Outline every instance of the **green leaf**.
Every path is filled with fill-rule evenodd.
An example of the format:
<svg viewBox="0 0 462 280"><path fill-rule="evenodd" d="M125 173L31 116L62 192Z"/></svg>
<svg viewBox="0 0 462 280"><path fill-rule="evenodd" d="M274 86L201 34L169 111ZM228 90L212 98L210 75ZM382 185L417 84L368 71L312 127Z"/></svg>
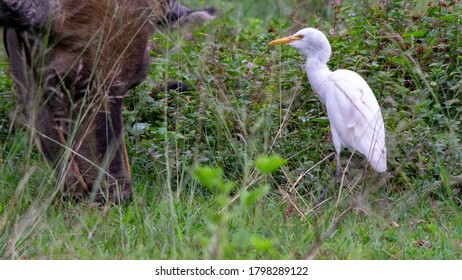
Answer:
<svg viewBox="0 0 462 280"><path fill-rule="evenodd" d="M251 242L254 247L258 250L262 250L267 251L272 249L274 244L274 243L272 240L266 239L256 236L255 236L251 238Z"/></svg>
<svg viewBox="0 0 462 280"><path fill-rule="evenodd" d="M451 21L449 22L455 21L458 17L460 15L456 14L448 14L443 16L442 17L441 15L440 20L447 21Z"/></svg>
<svg viewBox="0 0 462 280"><path fill-rule="evenodd" d="M278 155L274 155L269 157L265 156L262 156L258 157L255 161L255 165L258 170L263 174L269 174L275 171L285 164L288 161L282 158Z"/></svg>
<svg viewBox="0 0 462 280"><path fill-rule="evenodd" d="M222 193L227 195L231 192L234 187L235 183L233 182L222 182L222 183L218 185L218 187Z"/></svg>
<svg viewBox="0 0 462 280"><path fill-rule="evenodd" d="M210 166L201 167L203 166L198 166L193 174L196 179L202 184L206 187L211 190L213 190L222 184L222 179L223 171L220 167L215 168L211 168Z"/></svg>
<svg viewBox="0 0 462 280"><path fill-rule="evenodd" d="M311 122L325 124L329 123L329 121L328 117L321 117L317 118L313 118L309 120Z"/></svg>
<svg viewBox="0 0 462 280"><path fill-rule="evenodd" d="M242 205L246 206L247 207L255 204L256 201L267 195L270 189L270 185L263 185L253 191L243 191L240 197Z"/></svg>
<svg viewBox="0 0 462 280"><path fill-rule="evenodd" d="M419 38L424 37L427 35L428 31L429 30L416 30L418 31L404 33L403 36L404 38L411 37Z"/></svg>
<svg viewBox="0 0 462 280"><path fill-rule="evenodd" d="M212 214L214 215L210 215L206 216L204 220L205 220L207 229L211 232L218 230L218 229L222 223L224 218L222 214Z"/></svg>

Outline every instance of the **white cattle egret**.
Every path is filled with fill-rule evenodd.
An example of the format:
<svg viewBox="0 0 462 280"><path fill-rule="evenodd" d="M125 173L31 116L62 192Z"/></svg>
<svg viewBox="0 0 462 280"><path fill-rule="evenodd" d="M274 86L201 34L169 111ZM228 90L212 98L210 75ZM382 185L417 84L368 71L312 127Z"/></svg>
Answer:
<svg viewBox="0 0 462 280"><path fill-rule="evenodd" d="M356 73L348 70L340 69L333 72L328 69L327 63L331 55L331 47L325 35L317 29L311 28L305 28L291 36L275 40L269 43L270 46L281 44L287 44L298 49L307 56L306 69L308 78L313 89L326 107L331 128L333 141L336 153L337 166L335 172L336 177L341 174L340 155L342 147L347 147L353 151L357 151L364 155L375 170L380 173L385 172L387 168L384 125L379 105L372 91L364 79Z"/></svg>

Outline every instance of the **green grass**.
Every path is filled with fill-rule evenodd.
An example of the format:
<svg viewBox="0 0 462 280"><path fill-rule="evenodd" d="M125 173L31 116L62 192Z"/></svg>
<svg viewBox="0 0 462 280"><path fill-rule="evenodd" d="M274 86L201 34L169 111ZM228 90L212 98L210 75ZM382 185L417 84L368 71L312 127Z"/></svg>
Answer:
<svg viewBox="0 0 462 280"><path fill-rule="evenodd" d="M462 38L461 6L439 6L438 1L430 1L434 7L407 7L400 0L386 7L375 4L369 6L354 2L307 16L278 9L264 2L247 7L247 0L219 3L220 19L185 36L183 32L152 36L152 70L146 82L135 89L126 100L125 121L127 143L132 166L134 193L133 201L121 206L63 202L56 197L61 187L57 182L54 170L47 165L32 144L27 130L20 125L20 115L16 110L11 80L0 70L0 257L7 259L199 259L207 258L240 259L462 259L461 175L462 171L461 133L462 49L459 43ZM302 26L315 26L327 33L333 27L337 35L329 38L334 52L329 67L351 69L361 74L373 89L381 106L387 132L388 163L390 172L385 176L379 176L369 169L366 178L361 178L363 159L343 153L342 166L349 165L345 178L337 182L334 177L335 161L325 109L311 89L301 65L304 59L290 47L269 48L267 42L282 35L288 35ZM157 88L165 81L187 81L192 90L185 94L157 92ZM271 165L279 166L277 159L255 160L261 156L276 154L288 161L270 173ZM331 187L326 199L319 207L316 202L326 185ZM309 5L304 1L287 1L289 8Z"/></svg>

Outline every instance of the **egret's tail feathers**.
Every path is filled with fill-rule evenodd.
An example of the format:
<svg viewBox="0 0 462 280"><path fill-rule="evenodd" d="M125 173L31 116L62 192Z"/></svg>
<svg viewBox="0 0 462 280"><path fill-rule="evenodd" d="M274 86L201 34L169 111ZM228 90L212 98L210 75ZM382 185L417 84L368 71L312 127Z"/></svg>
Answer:
<svg viewBox="0 0 462 280"><path fill-rule="evenodd" d="M380 110L378 110L373 118L369 124L364 134L363 143L362 148L366 148L364 151L367 158L370 164L378 173L384 173L387 169L387 153L385 143L385 134L384 125L382 117Z"/></svg>
<svg viewBox="0 0 462 280"><path fill-rule="evenodd" d="M378 173L382 173L387 171L386 151L384 148L383 151L378 151L378 152L373 154L372 157L373 158L368 158L370 164Z"/></svg>

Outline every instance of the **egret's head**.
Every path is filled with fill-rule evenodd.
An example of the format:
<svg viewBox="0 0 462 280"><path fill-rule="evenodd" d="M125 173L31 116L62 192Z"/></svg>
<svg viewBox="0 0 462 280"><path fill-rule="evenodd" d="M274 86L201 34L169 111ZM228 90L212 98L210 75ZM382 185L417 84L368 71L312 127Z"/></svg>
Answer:
<svg viewBox="0 0 462 280"><path fill-rule="evenodd" d="M327 62L329 60L331 53L331 48L329 43L325 35L320 31L316 29L312 28L305 28L290 36L274 40L267 45L272 46L279 44L286 44L296 48L306 55L310 57L316 57L323 62Z"/></svg>

